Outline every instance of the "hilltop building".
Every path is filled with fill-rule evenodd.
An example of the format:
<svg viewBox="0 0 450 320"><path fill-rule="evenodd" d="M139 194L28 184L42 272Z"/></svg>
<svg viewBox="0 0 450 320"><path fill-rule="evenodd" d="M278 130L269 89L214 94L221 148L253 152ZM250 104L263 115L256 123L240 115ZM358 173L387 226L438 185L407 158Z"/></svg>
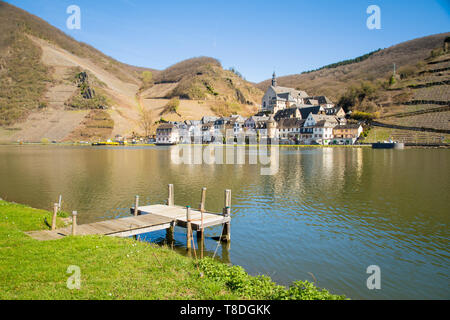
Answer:
<svg viewBox="0 0 450 320"><path fill-rule="evenodd" d="M306 105L306 98L308 98L308 95L305 91L297 90L291 88L281 87L277 85L276 75L274 71L272 80L272 84L267 90L262 100L262 112L269 112L274 114L280 110L295 106Z"/></svg>

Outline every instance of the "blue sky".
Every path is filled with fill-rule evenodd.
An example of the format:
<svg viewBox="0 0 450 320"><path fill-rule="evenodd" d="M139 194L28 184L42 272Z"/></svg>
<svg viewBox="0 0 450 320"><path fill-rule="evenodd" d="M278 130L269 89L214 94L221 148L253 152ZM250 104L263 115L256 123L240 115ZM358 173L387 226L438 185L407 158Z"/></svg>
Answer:
<svg viewBox="0 0 450 320"><path fill-rule="evenodd" d="M225 68L235 67L250 81L258 82L269 78L274 70L280 75L294 74L365 54L371 51L423 36L450 31L450 0L444 0L308 0L239 1L231 0L216 1L192 0L112 0L108 1L78 0L10 0L9 2L38 16L80 41L86 42L119 61L134 65L163 69L182 60L197 56L210 56L219 59ZM68 30L65 22L69 16L66 12L67 7L73 4L81 7L81 30ZM369 5L378 5L381 10L381 30L370 30L365 26L369 15L365 11Z"/></svg>

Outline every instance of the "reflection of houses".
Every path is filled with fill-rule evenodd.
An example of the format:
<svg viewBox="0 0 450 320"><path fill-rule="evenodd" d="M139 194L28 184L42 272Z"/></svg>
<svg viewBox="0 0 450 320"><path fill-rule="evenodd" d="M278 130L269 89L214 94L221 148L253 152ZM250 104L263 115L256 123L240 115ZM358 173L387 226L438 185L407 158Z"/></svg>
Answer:
<svg viewBox="0 0 450 320"><path fill-rule="evenodd" d="M164 123L159 126L156 131L156 144L160 145L171 144L177 144L179 141L179 130L177 126L171 123Z"/></svg>
<svg viewBox="0 0 450 320"><path fill-rule="evenodd" d="M336 144L354 144L363 131L361 124L345 124L343 125L339 125L334 127L333 130L333 136L334 134L333 143Z"/></svg>

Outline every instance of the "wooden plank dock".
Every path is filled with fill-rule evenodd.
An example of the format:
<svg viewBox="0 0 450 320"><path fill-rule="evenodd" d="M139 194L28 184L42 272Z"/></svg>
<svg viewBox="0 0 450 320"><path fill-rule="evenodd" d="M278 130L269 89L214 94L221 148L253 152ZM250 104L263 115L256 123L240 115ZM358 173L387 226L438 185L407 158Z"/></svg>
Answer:
<svg viewBox="0 0 450 320"><path fill-rule="evenodd" d="M52 230L44 230L25 232L34 239L43 241L60 239L66 236L73 235L100 235L120 237L128 237L155 231L162 230L173 233L173 226L179 226L187 229L187 246L190 247L193 235L191 231L197 231L199 236L203 237L204 228L220 225L224 225L222 238L226 241L230 240L229 230L231 219L230 215L231 195L230 189L225 191L225 206L222 214L209 212L204 209L206 188L202 188L202 193L201 202L198 210L175 205L174 200L173 185L169 185L169 197L167 201L167 205L160 205L160 204L144 206L139 206L139 197L136 195L135 206L129 209L133 216L96 222L87 224L77 225L76 221L77 213L73 212L72 222L72 226L56 229L56 215L61 205L55 204L52 225Z"/></svg>

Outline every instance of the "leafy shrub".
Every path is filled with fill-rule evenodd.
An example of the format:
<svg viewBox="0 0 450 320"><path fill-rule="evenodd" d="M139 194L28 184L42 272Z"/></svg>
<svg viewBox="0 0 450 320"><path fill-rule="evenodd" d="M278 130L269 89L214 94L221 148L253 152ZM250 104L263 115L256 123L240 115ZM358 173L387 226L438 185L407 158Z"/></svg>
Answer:
<svg viewBox="0 0 450 320"><path fill-rule="evenodd" d="M144 86L147 86L151 84L152 82L153 76L152 72L148 71L143 71L141 75Z"/></svg>
<svg viewBox="0 0 450 320"><path fill-rule="evenodd" d="M180 100L178 97L174 97L166 104L164 108L161 112L160 115L166 114L169 113L174 113L178 114L179 104L180 106Z"/></svg>
<svg viewBox="0 0 450 320"><path fill-rule="evenodd" d="M263 275L254 277L247 274L243 268L239 266L229 266L209 258L205 258L198 262L199 267L207 277L224 284L231 290L240 295L247 298L254 299L285 300L300 300L304 299L308 300L345 299L344 296L333 295L324 289L319 289L313 284L306 281L300 281L296 282L288 289L273 282L270 277Z"/></svg>
<svg viewBox="0 0 450 320"><path fill-rule="evenodd" d="M357 120L371 120L375 119L379 117L379 113L378 112L372 113L363 112L359 111L355 111L351 114L351 118Z"/></svg>
<svg viewBox="0 0 450 320"><path fill-rule="evenodd" d="M391 86L395 84L396 82L395 76L393 75L392 75L389 80L389 85Z"/></svg>
<svg viewBox="0 0 450 320"><path fill-rule="evenodd" d="M347 89L347 91L343 94L339 100L338 105L343 108L345 112L352 110L360 106L364 102L371 101L375 99L377 90L373 84L366 82L362 82L359 87L353 86Z"/></svg>

